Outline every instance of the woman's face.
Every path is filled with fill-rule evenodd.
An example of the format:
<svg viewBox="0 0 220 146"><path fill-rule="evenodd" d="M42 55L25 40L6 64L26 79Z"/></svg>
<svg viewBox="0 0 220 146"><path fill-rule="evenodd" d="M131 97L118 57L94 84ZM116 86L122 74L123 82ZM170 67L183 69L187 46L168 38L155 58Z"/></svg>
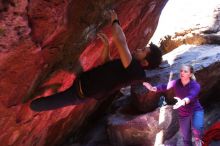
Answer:
<svg viewBox="0 0 220 146"><path fill-rule="evenodd" d="M190 67L185 65L183 65L180 70L180 79L183 80L187 80L191 78L192 74L190 70Z"/></svg>

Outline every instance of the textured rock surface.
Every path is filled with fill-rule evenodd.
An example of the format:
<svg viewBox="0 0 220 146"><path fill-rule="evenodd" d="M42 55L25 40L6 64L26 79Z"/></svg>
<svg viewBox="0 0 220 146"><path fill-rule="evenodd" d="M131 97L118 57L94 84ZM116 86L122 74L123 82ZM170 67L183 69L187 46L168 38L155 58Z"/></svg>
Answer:
<svg viewBox="0 0 220 146"><path fill-rule="evenodd" d="M156 109L155 111L148 113L136 115L132 115L128 110L123 110L121 111L122 113L119 112L109 117L108 124L108 133L111 140L114 146L140 145L146 146L150 146L155 144L156 138L158 143L156 144L162 144L164 140L168 139L174 135L178 130L178 124L176 120L176 113L172 108L172 106L164 106L164 107ZM159 137L155 138L160 131L164 135L164 139L160 139ZM158 142L161 141L161 143Z"/></svg>
<svg viewBox="0 0 220 146"><path fill-rule="evenodd" d="M107 21L105 15L106 10L113 7L117 12L128 41L131 51L137 48L145 46L155 30L161 12L167 1L145 0L129 1L117 0L109 0L105 1L99 0L94 1L78 0L58 0L54 1L36 0L25 0L21 1L11 0L8 1L4 0L0 2L0 85L0 127L1 131L0 138L1 145L11 145L15 146L22 145L27 146L34 145L39 146L58 145L63 142L66 136L77 131L84 121L98 106L96 101L91 100L86 103L79 106L74 106L48 112L36 113L32 112L29 108L29 103L30 99L49 95L64 90L70 86L74 79L76 74L83 70L87 70L99 64L100 60L99 58L102 47L100 40L96 39L96 32L103 30L108 36L111 41L110 29L107 25ZM111 52L113 57L118 57L115 48L111 44Z"/></svg>

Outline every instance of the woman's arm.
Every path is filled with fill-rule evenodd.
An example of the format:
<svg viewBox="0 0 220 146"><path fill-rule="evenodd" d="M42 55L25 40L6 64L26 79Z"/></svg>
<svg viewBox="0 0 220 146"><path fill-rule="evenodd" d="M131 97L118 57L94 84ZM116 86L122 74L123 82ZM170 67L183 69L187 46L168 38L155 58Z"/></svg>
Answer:
<svg viewBox="0 0 220 146"><path fill-rule="evenodd" d="M189 102L197 99L198 95L200 91L200 86L196 81L195 84L194 82L189 90L189 93L187 97L184 98L188 98Z"/></svg>
<svg viewBox="0 0 220 146"><path fill-rule="evenodd" d="M113 11L115 10L111 10L110 12L111 16L112 30L113 40L118 50L120 57L121 60L124 67L125 68L127 68L130 64L132 60L132 57L129 49L127 44L125 35L119 23L117 23L119 22L114 20L118 20L117 14Z"/></svg>
<svg viewBox="0 0 220 146"><path fill-rule="evenodd" d="M176 83L176 80L171 80L173 81L170 81L166 84L161 84L153 87L152 85L147 82L143 82L143 85L149 90L155 92L163 92L168 90L174 87Z"/></svg>

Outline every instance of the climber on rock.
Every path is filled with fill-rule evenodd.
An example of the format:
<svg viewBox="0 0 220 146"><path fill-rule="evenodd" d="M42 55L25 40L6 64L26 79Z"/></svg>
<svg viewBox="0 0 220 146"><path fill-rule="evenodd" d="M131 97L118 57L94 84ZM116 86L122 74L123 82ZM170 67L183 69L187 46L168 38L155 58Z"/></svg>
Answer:
<svg viewBox="0 0 220 146"><path fill-rule="evenodd" d="M114 10L110 10L109 14L111 17L111 24L113 41L116 47L120 57L119 59L110 60L109 53L109 46L107 38L104 34L101 33L97 35L102 41L105 47L102 53L102 57L106 62L103 64L82 73L78 76L71 87L64 91L47 97L43 97L33 100L30 105L30 108L35 111L44 111L51 110L67 106L79 104L86 101L87 99L92 98L100 100L119 90L123 87L140 82L143 82L147 80L144 69L153 69L159 66L162 60L162 53L160 49L155 45L151 43L149 46L142 49L137 49L132 56L127 44L125 35L120 25L117 15Z"/></svg>

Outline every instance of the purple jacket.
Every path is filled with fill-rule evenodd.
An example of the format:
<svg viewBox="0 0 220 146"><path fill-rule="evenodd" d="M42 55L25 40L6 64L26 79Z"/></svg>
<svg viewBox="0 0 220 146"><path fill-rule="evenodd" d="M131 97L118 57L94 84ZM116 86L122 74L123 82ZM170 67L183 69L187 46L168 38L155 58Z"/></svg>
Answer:
<svg viewBox="0 0 220 146"><path fill-rule="evenodd" d="M197 98L200 91L200 86L197 81L192 80L186 85L184 87L180 79L176 79L178 80L173 80L169 82L166 84L162 84L157 86L157 92L162 92L170 89L173 88L175 95L175 96L180 98L181 99L185 98L186 97L190 99L190 103L184 106L181 106L179 109L178 107L178 112L180 116L187 116L193 113L194 111L203 110L203 109L200 103L199 102L198 98Z"/></svg>

